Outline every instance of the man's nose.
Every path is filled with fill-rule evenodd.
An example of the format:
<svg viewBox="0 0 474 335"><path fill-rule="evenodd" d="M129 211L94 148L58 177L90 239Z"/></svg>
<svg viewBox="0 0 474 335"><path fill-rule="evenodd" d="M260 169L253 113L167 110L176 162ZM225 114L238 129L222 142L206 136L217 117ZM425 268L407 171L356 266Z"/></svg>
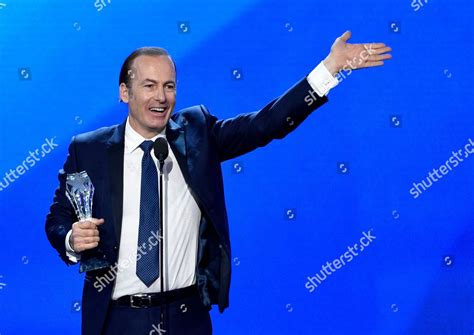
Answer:
<svg viewBox="0 0 474 335"><path fill-rule="evenodd" d="M161 103L167 102L166 101L166 96L163 88L162 87L158 87L157 91L155 93L155 99Z"/></svg>

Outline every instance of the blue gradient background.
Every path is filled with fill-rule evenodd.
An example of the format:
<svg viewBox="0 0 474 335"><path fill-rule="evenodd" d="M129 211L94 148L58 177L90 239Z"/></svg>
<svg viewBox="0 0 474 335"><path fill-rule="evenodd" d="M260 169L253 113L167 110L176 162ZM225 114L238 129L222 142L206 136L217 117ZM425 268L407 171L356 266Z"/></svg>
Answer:
<svg viewBox="0 0 474 335"><path fill-rule="evenodd" d="M0 179L51 137L59 146L0 193L0 334L80 334L80 302L83 277L76 267L66 268L49 244L44 233L44 220L57 184L57 173L65 159L69 141L72 135L124 121L127 107L118 103L118 72L125 57L138 46L155 45L166 47L178 63L178 109L202 103L221 119L261 108L306 74L326 56L334 39L347 29L353 31L352 43L384 41L393 48L393 59L382 68L354 72L329 94L330 102L314 113L303 125L285 139L223 165L233 250L233 271L230 306L222 316L213 308L212 315L215 334L472 334L474 330L474 279L473 178L474 158L468 158L415 200L408 190L474 137L472 82L473 36L473 1L431 1L415 12L410 1L233 1L113 1L98 12L93 1L3 0L0 10ZM323 264L340 256L370 228L377 239L351 262L330 276L311 294L305 287L306 279L318 272ZM338 172L338 162L346 162L350 170L345 174ZM29 67L31 80L22 80L19 71ZM393 115L398 115L402 125L393 128L390 121ZM232 74L235 68L242 74L238 81ZM188 24L188 32L180 30L181 22ZM286 214L290 208L295 214L291 220ZM239 174L234 168L235 163L243 167Z"/></svg>

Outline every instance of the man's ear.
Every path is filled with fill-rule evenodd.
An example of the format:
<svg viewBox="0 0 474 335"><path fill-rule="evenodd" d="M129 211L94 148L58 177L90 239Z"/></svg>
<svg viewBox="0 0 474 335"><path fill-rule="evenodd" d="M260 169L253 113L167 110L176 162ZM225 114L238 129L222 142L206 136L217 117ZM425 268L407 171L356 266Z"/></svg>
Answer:
<svg viewBox="0 0 474 335"><path fill-rule="evenodd" d="M125 83L121 83L119 89L120 96L120 100L125 103L128 103L129 101L129 90Z"/></svg>

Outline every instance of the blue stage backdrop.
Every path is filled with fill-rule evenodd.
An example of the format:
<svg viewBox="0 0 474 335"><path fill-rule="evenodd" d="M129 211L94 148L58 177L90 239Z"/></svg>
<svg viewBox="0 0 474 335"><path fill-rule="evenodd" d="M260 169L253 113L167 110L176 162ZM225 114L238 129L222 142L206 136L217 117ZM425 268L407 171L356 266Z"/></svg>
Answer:
<svg viewBox="0 0 474 335"><path fill-rule="evenodd" d="M474 210L472 204L474 193L473 39L472 0L444 1L333 0L273 1L241 0L217 1L21 0L0 0L0 219L0 334L79 334L83 276L76 267L66 267L49 244L44 231L44 223L72 135L124 121L127 106L118 102L118 72L125 57L138 46L163 46L173 55L178 67L178 108L204 103L220 119L259 109L308 73L326 56L334 39L348 29L354 34L350 42L385 42L393 48L393 59L382 68L342 73L339 85L329 93L329 103L311 115L294 133L259 150L223 164L225 187L233 246L233 273L229 308L223 315L212 309L215 334L434 334L472 335L474 331Z"/></svg>

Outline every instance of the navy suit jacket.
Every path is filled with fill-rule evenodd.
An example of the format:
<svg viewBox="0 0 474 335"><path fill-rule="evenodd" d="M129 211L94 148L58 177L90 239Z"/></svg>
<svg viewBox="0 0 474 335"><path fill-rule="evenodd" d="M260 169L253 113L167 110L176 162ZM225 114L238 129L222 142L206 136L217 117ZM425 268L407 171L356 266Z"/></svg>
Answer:
<svg viewBox="0 0 474 335"><path fill-rule="evenodd" d="M327 101L327 97L317 98L306 79L302 79L279 98L274 100L259 111L240 115L230 119L219 120L208 112L204 106L194 106L174 113L167 124L166 136L193 196L200 208L202 215L199 231L198 256L196 272L197 283L203 304L207 306L217 304L221 312L228 306L231 268L231 250L221 168L221 162L241 155L268 144L271 140L282 138L293 130L315 109ZM77 218L65 194L65 182L67 174L86 170L95 187L93 217L105 219L105 223L98 227L101 239L99 247L81 253L80 272L86 272L83 291L82 310L82 334L100 334L112 295L121 234L123 195L123 166L125 122L119 125L103 128L74 137L69 147L69 153L65 164L59 175L59 185L46 220L46 233L51 244L67 264L73 264L67 257L65 249L65 237Z"/></svg>

